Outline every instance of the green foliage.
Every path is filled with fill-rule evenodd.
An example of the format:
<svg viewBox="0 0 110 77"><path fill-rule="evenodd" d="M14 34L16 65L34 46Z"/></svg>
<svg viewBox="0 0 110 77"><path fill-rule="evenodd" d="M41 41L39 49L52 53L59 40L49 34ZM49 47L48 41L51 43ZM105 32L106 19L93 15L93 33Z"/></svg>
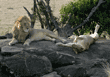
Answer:
<svg viewBox="0 0 110 77"><path fill-rule="evenodd" d="M71 26L75 27L79 25L84 21L82 20L85 20L91 11L92 8L97 5L99 0L77 0L76 2L72 1L74 2L71 2L68 4L64 6L62 6L61 10L60 8L61 19L61 23L62 21L64 25L65 23L68 19L68 14L72 13L72 17L70 21L69 21ZM80 28L79 33L80 31L80 34L88 33L91 29L93 32L97 23L102 26L101 27L99 30L99 34L101 34L103 30L104 31L108 31L109 35L110 33L110 26L109 28L110 20L110 7L109 9L110 5L110 0L106 0L106 2L100 5L100 6L93 15L90 19L89 22L88 22ZM78 35L79 35L78 31L76 29L75 34ZM72 9L74 5L75 8L72 10Z"/></svg>

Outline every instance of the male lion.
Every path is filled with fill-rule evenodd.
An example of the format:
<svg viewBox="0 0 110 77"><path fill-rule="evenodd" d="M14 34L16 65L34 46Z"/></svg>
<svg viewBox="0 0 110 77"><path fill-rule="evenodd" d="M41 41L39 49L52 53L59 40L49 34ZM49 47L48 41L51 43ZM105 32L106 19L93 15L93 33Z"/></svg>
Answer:
<svg viewBox="0 0 110 77"><path fill-rule="evenodd" d="M54 34L53 32L46 29L33 29L30 31L30 35L29 33L30 37L25 41L24 45L30 46L29 45L32 41L43 40L41 39L49 40L55 42L55 40L56 39L58 39L62 41L62 42L66 42L66 40ZM54 39L54 38L55 38L55 39Z"/></svg>
<svg viewBox="0 0 110 77"><path fill-rule="evenodd" d="M62 42L66 42L66 40L54 34L53 32L46 29L35 29L31 28L29 22L30 22L26 16L24 18L22 17L17 18L20 19L16 21L13 30L12 28L13 32L13 38L11 42L8 44L10 45L14 44L18 42L24 42L24 47L25 45L29 46L30 42L44 39L46 40L55 41L55 39L58 39L62 41ZM25 42L26 37L29 33L29 37ZM27 21L24 20L27 19Z"/></svg>
<svg viewBox="0 0 110 77"><path fill-rule="evenodd" d="M59 46L72 47L73 51L75 51L76 55L78 52L81 52L90 48L89 47L93 42L94 44L95 40L97 40L99 37L98 33L97 33L100 26L98 25L96 25L95 29L94 34L89 35L85 35L75 36L75 38L72 43L69 43L65 44L58 42L60 43L57 43L55 44Z"/></svg>
<svg viewBox="0 0 110 77"><path fill-rule="evenodd" d="M29 18L28 18L25 16L20 16L15 22L14 27L13 25L12 32L13 36L12 41L8 44L10 45L14 44L18 42L25 42L26 36L28 35L31 28L30 26L30 22Z"/></svg>

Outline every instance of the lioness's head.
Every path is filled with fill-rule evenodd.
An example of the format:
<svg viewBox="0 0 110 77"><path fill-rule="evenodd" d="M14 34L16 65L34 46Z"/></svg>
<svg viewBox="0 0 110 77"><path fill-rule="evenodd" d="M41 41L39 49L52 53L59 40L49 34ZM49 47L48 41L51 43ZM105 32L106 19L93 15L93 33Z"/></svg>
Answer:
<svg viewBox="0 0 110 77"><path fill-rule="evenodd" d="M29 32L31 30L31 26L29 18L25 16L20 16L22 17L19 17L15 23L17 24L17 27L20 31L25 32Z"/></svg>

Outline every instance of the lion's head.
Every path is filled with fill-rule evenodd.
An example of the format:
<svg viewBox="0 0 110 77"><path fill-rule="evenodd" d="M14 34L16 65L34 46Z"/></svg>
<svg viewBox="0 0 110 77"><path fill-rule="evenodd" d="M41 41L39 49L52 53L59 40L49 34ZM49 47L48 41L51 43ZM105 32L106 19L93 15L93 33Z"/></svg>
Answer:
<svg viewBox="0 0 110 77"><path fill-rule="evenodd" d="M31 30L31 26L29 18L25 16L20 16L15 22L15 23L12 29L13 37L19 41L20 42L24 42L26 37L29 33Z"/></svg>

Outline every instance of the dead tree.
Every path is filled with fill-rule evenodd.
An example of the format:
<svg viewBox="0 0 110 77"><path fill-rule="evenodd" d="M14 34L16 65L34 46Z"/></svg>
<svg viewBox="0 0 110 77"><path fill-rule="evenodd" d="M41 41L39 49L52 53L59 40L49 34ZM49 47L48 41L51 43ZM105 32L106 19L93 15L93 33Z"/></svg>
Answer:
<svg viewBox="0 0 110 77"><path fill-rule="evenodd" d="M26 10L30 18L31 18L31 27L33 28L34 27L34 24L36 19L36 11L38 15L41 25L42 28L44 28L44 25L43 25L42 19L40 15L38 7L37 7L36 1L38 4L39 5L39 2L41 2L41 3L45 7L46 10L43 10L43 13L44 13L46 20L46 23L48 25L48 29L50 29L51 26L51 21L53 23L54 28L58 31L58 33L60 36L65 36L65 32L61 28L59 28L58 22L55 20L51 10L51 8L49 4L49 2L50 0L45 0L45 2L43 0L40 0L40 1L37 0L34 0L34 8L33 8L33 14L30 14L30 12L26 9L26 7L23 8ZM41 7L40 5L39 7ZM46 4L45 3L46 2ZM46 4L47 4L47 5Z"/></svg>
<svg viewBox="0 0 110 77"><path fill-rule="evenodd" d="M39 7L42 11L45 16L46 20L46 25L44 26L47 26L47 29L51 30L50 27L49 20L50 22L48 14L45 7L46 7L45 3L42 1L38 2L39 1L37 0L37 2L39 6Z"/></svg>
<svg viewBox="0 0 110 77"><path fill-rule="evenodd" d="M56 20L52 13L52 12L51 8L49 4L50 0L45 0L45 2L42 0L38 1L39 0L34 0L34 5L33 14L29 14L31 13L24 7L24 8L27 12L29 16L31 19L31 26L33 29L36 18L36 12L38 16L41 24L41 27L44 28L44 25L47 26L47 29L52 30L51 27L54 26L54 28L59 32L57 33L61 36L67 37L71 35L75 30L79 28L83 25L88 21L89 21L90 18L96 10L101 4L105 2L106 1L100 0L99 1L96 7L93 8L88 16L83 22L84 23L82 23L78 26L74 28L71 28L71 26L69 22L72 16L72 14L69 15L69 19L67 21L67 23L66 23L64 28L60 28L59 25L59 24ZM46 24L45 25L43 20L42 22L43 18L41 17L41 13L38 11L41 9L45 17ZM53 24L54 25L51 25L51 21ZM44 9L42 9L43 6ZM38 6L36 5L38 4ZM39 6L39 8L37 7ZM36 3L37 1L37 4ZM74 6L73 7L74 9Z"/></svg>
<svg viewBox="0 0 110 77"><path fill-rule="evenodd" d="M35 22L36 18L36 12L37 12L37 14L38 14L41 25L42 28L44 28L43 24L42 23L42 19L38 11L37 5L36 6L36 1L34 0L33 13L34 14L30 14L30 13L25 6L24 8L27 12L27 13L31 20L31 26L33 29ZM37 10L37 11L36 11L36 10Z"/></svg>

